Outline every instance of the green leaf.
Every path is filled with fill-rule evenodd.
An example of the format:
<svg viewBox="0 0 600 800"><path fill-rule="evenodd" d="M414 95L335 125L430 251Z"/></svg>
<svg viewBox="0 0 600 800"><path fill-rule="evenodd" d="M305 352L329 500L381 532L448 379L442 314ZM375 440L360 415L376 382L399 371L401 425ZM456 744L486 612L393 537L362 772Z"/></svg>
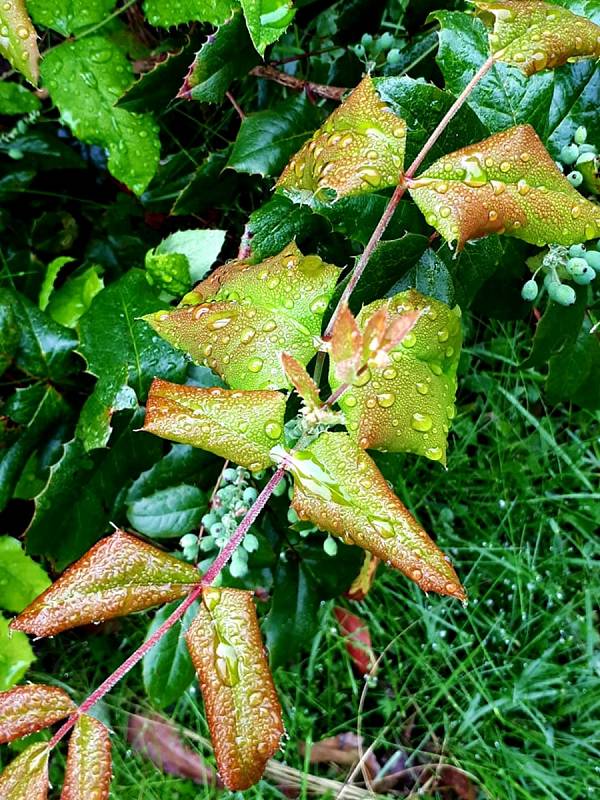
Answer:
<svg viewBox="0 0 600 800"><path fill-rule="evenodd" d="M161 490L177 485L182 482L194 481L206 471L207 464L211 461L212 456L204 451L192 447L188 445L180 445L174 444L169 452L148 470L140 474L132 484L127 493L126 502L130 504L137 500L151 495Z"/></svg>
<svg viewBox="0 0 600 800"><path fill-rule="evenodd" d="M162 0L144 0L144 15L153 26L167 28L195 21L206 22L216 25L220 25L230 18L237 4L237 0L179 0L175 3L166 3Z"/></svg>
<svg viewBox="0 0 600 800"><path fill-rule="evenodd" d="M165 342L157 339L139 317L165 307L148 283L143 271L132 269L93 298L90 309L79 320L80 342L79 351L87 363L87 370L98 378L95 389L84 405L77 432L87 450L106 446L112 430L111 419L116 411L136 408L136 400L144 402L150 383L156 374L167 378L182 379L185 373L185 359Z"/></svg>
<svg viewBox="0 0 600 800"><path fill-rule="evenodd" d="M293 0L240 0L241 5L246 19L246 23L255 47L262 57L266 47L280 38L294 17L295 13L293 6Z"/></svg>
<svg viewBox="0 0 600 800"><path fill-rule="evenodd" d="M317 215L306 205L295 204L281 192L276 192L268 201L250 215L249 224L249 231L251 235L251 248L254 259L262 260L277 254L291 241L296 241L300 245L307 238L316 233L324 226L325 232L329 226L323 223Z"/></svg>
<svg viewBox="0 0 600 800"><path fill-rule="evenodd" d="M48 760L50 751L46 742L42 742L31 745L12 761L0 776L0 796L5 800L46 800L48 788Z"/></svg>
<svg viewBox="0 0 600 800"><path fill-rule="evenodd" d="M201 580L195 567L179 560L127 533L119 530L97 543L73 565L42 595L35 600L11 622L11 629L26 632L39 637L52 635L74 627L125 615L183 597Z"/></svg>
<svg viewBox="0 0 600 800"><path fill-rule="evenodd" d="M598 378L600 363L600 342L595 334L590 332L590 325L584 324L574 342L571 336L565 337L566 341L559 351L550 358L546 386L546 394L549 402L572 401L592 410L600 408L600 388Z"/></svg>
<svg viewBox="0 0 600 800"><path fill-rule="evenodd" d="M0 83L0 114L5 115L18 115L38 111L41 107L41 102L37 96L25 87L19 84L5 80Z"/></svg>
<svg viewBox="0 0 600 800"><path fill-rule="evenodd" d="M276 391L234 391L218 388L207 389L189 386L181 386L157 379L153 382L148 399L144 429L161 437L207 450L232 461L253 471L261 470L271 465L270 450L283 440L283 431L286 400L285 395Z"/></svg>
<svg viewBox="0 0 600 800"><path fill-rule="evenodd" d="M222 25L218 29L202 46L190 68L178 96L208 103L221 103L232 81L247 74L250 69L258 63L259 59L254 49L241 12L237 10L230 19Z"/></svg>
<svg viewBox="0 0 600 800"><path fill-rule="evenodd" d="M83 29L101 22L113 11L116 0L27 0L27 7L35 23L54 30L66 37L79 32Z"/></svg>
<svg viewBox="0 0 600 800"><path fill-rule="evenodd" d="M6 692L0 693L0 743L5 743L28 735L48 727L74 712L78 708L64 690L57 687L44 685L27 684L23 686L18 686Z"/></svg>
<svg viewBox="0 0 600 800"><path fill-rule="evenodd" d="M147 653L142 662L144 687L152 704L161 710L175 703L190 686L195 676L195 671L182 632L186 632L199 609L198 603L194 603L185 613L180 624L171 627L155 646ZM155 632L177 608L177 602L165 606L157 611L148 629L146 639L150 638Z"/></svg>
<svg viewBox="0 0 600 800"><path fill-rule="evenodd" d="M159 491L147 497L135 501L129 505L127 513L130 524L139 532L152 538L168 538L185 534L194 529L199 527L201 518L207 509L207 502L205 494L197 486L183 484Z"/></svg>
<svg viewBox="0 0 600 800"><path fill-rule="evenodd" d="M21 680L29 667L35 659L32 649L27 638L24 633L9 631L8 622L0 613L0 691L6 691Z"/></svg>
<svg viewBox="0 0 600 800"><path fill-rule="evenodd" d="M50 580L43 568L25 554L19 541L9 536L1 536L0 541L0 607L15 612L20 612L39 594L49 586Z"/></svg>
<svg viewBox="0 0 600 800"><path fill-rule="evenodd" d="M168 236L155 248L147 253L145 263L149 282L156 285L174 295L180 295L189 290L192 284L203 278L217 258L225 240L226 231L204 229L206 230L188 230L178 231Z"/></svg>
<svg viewBox="0 0 600 800"><path fill-rule="evenodd" d="M111 745L109 732L105 725L97 719L87 714L81 714L70 736L67 762L61 800L108 800L112 775L111 758Z"/></svg>
<svg viewBox="0 0 600 800"><path fill-rule="evenodd" d="M304 450L288 453L286 458L294 481L293 507L301 520L308 520L323 530L341 538L348 544L357 545L400 570L424 590L465 599L466 595L449 561L394 494L370 457L354 443L346 433L323 433Z"/></svg>
<svg viewBox="0 0 600 800"><path fill-rule="evenodd" d="M280 708L265 654L251 592L232 589L206 588L203 593L200 609L186 635L186 641L199 679L219 773L225 786L232 791L247 789L262 777L267 760L277 751L284 731Z"/></svg>
<svg viewBox="0 0 600 800"><path fill-rule="evenodd" d="M60 256L56 258L47 266L46 271L40 290L38 301L38 306L44 312L48 306L49 301L54 288L55 282L62 268L68 263L72 263L75 259L71 257Z"/></svg>
<svg viewBox="0 0 600 800"><path fill-rule="evenodd" d="M175 215L196 214L201 213L207 209L218 207L231 201L239 184L239 177L231 170L224 171L229 157L230 149L212 153L198 166L190 180L188 170L186 184L177 195L171 213Z"/></svg>
<svg viewBox="0 0 600 800"><path fill-rule="evenodd" d="M92 35L73 41L67 41L46 52L42 65L42 78L61 114L61 118L77 138L86 143L99 145L109 150L108 167L115 178L124 183L135 193L141 195L157 169L160 148L158 129L151 116L146 114L135 114L114 106L115 101L131 83L133 74L130 64L118 45L104 36Z"/></svg>
<svg viewBox="0 0 600 800"><path fill-rule="evenodd" d="M455 289L452 275L448 267L435 251L428 249L422 255L418 261L388 292L388 296L393 296L401 292L413 289L424 295L428 296L448 305L455 305ZM461 255L467 251L462 251Z"/></svg>
<svg viewBox="0 0 600 800"><path fill-rule="evenodd" d="M290 97L269 109L249 115L243 120L232 150L227 166L239 172L269 176L278 176L290 158L313 133L323 119L319 107L310 102L306 93Z"/></svg>
<svg viewBox="0 0 600 800"><path fill-rule="evenodd" d="M37 34L28 15L24 0L11 0L11 2L4 2L0 7L0 25L2 32L0 39L0 55L4 56L12 65L16 69L24 75L31 84L37 85L39 73L39 53L37 43Z"/></svg>
<svg viewBox="0 0 600 800"><path fill-rule="evenodd" d="M278 353L285 351L305 365L316 352L315 338L321 334L321 322L339 273L338 268L324 262L317 256L303 256L293 242L277 255L253 266L242 260L231 262L218 269L184 298L185 302L199 304L181 307L171 312L151 314L145 318L159 334L177 346L187 350L195 361L211 367L234 389L257 390L286 387L288 383L281 366Z"/></svg>
<svg viewBox="0 0 600 800"><path fill-rule="evenodd" d="M59 289L54 290L50 298L47 310L49 314L56 322L69 328L75 328L79 320L91 305L93 299L104 287L104 282L101 276L101 268L95 264L73 274Z"/></svg>
<svg viewBox="0 0 600 800"><path fill-rule="evenodd" d="M576 287L576 300L574 304L566 307L549 300L544 312L536 327L532 350L523 365L525 367L539 367L546 363L551 357L566 353L575 345L585 317L589 292L587 286Z"/></svg>
<svg viewBox="0 0 600 800"><path fill-rule="evenodd" d="M505 233L540 246L551 243L569 245L600 236L600 207L581 196L559 170L531 125L520 125L444 156L429 167L411 183L410 193L430 224L436 228L448 242L456 241L460 251L467 241L496 233Z"/></svg>
<svg viewBox="0 0 600 800"><path fill-rule="evenodd" d="M406 123L392 113L377 93L373 82L368 75L329 117L313 136L290 161L282 173L276 185L294 201L312 205L316 202L329 203L342 197L363 194L397 184L402 170L406 140Z"/></svg>
<svg viewBox="0 0 600 800"><path fill-rule="evenodd" d="M12 362L17 351L21 338L16 314L13 309L12 298L14 297L10 293L0 290L0 376L3 375Z"/></svg>
<svg viewBox="0 0 600 800"><path fill-rule="evenodd" d="M600 28L591 21L555 4L533 0L475 0L476 7L484 13L485 18L493 17L493 29L489 35L490 49L495 59L518 67L528 76L546 69L552 69L573 60L600 57Z"/></svg>

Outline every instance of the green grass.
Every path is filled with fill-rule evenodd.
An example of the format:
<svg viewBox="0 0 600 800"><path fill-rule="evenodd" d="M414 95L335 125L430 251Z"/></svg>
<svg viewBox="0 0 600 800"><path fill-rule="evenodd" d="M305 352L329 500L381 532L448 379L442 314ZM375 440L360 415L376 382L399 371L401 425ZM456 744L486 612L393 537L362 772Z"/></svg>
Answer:
<svg viewBox="0 0 600 800"><path fill-rule="evenodd" d="M578 410L545 408L540 395L541 375L518 368L532 336L524 324L496 324L470 332L461 365L459 412L453 431L448 469L410 456L380 458L400 495L452 556L471 597L467 608L446 598L426 596L399 574L382 568L372 592L353 608L368 621L376 653L382 655L376 680L368 685L354 673L328 604L322 608L320 630L311 651L288 669L276 673L288 734L281 758L301 771L306 766L297 745L347 731L360 731L383 763L395 754L405 759L407 781L398 785L406 797L417 775L430 776L426 764L451 763L470 774L480 796L504 800L575 800L600 796L600 641L597 614L600 580L597 567L600 550L596 530L600 524L598 416ZM107 699L105 709L113 726L115 765L113 800L170 800L210 796L206 789L163 774L129 750L123 735L124 711L148 711L137 671ZM110 671L139 640L143 624L131 620L109 637L68 634L53 641L42 667L66 670L54 676L84 693ZM202 736L208 735L198 695L188 694L174 710L173 719ZM282 792L264 782L244 795L252 800L282 798ZM310 766L310 773L345 780L347 769ZM418 795L440 800L453 795L432 792Z"/></svg>

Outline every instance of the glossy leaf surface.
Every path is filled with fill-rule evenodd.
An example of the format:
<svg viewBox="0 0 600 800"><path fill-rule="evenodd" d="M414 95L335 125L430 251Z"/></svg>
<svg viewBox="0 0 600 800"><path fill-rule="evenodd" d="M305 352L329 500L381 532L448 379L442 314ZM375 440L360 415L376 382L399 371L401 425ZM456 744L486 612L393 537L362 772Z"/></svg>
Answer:
<svg viewBox="0 0 600 800"><path fill-rule="evenodd" d="M70 628L125 615L185 596L201 578L195 568L122 531L118 531L99 542L82 558L68 569L58 580L19 615L11 624L11 628L39 636L48 636Z"/></svg>
<svg viewBox="0 0 600 800"><path fill-rule="evenodd" d="M339 403L344 413L349 434L362 448L412 452L445 463L447 432L455 413L456 373L462 341L460 311L410 289L387 300L378 300L363 308L357 318L360 330L367 330L375 318L383 309L388 323L405 316L407 311L423 312L414 326L398 345L391 347L389 363L379 366L373 363L355 379L353 384L341 397ZM332 368L330 372L330 384L334 390L344 382L336 372L335 354L332 352Z"/></svg>
<svg viewBox="0 0 600 800"><path fill-rule="evenodd" d="M475 0L476 5L486 16L493 15L493 29L489 36L490 49L496 59L518 67L528 76L542 70L554 68L576 59L600 57L600 28L587 18L572 13L559 5L538 0Z"/></svg>
<svg viewBox="0 0 600 800"><path fill-rule="evenodd" d="M295 359L286 353L281 353L281 359L283 368L288 379L304 402L309 409L315 409L321 404L318 387L306 370L306 368Z"/></svg>
<svg viewBox="0 0 600 800"><path fill-rule="evenodd" d="M283 350L305 365L316 352L315 338L320 335L322 318L331 297L339 272L338 268L324 262L317 256L304 256L292 242L278 255L254 265L241 261L234 261L219 268L184 298L184 302L200 304L180 307L173 311L154 314L145 318L160 335L175 346L188 351L194 360L212 368L234 389L275 389L289 386L278 356Z"/></svg>
<svg viewBox="0 0 600 800"><path fill-rule="evenodd" d="M3 536L0 540L0 607L13 612L19 612L50 584L50 580L44 570L25 553L20 542L13 537Z"/></svg>
<svg viewBox="0 0 600 800"><path fill-rule="evenodd" d="M393 114L380 98L370 77L366 77L343 103L330 116L311 138L290 161L277 182L277 186L296 202L312 203L316 200L325 201L374 191L397 184L403 164L406 139L406 123Z"/></svg>
<svg viewBox="0 0 600 800"><path fill-rule="evenodd" d="M146 17L153 26L166 28L195 21L206 22L216 25L224 23L231 15L236 5L236 0L177 0L177 2L164 2L164 0L145 0L143 8Z"/></svg>
<svg viewBox="0 0 600 800"><path fill-rule="evenodd" d="M284 731L279 704L266 658L251 592L237 590L208 588L204 592L200 611L185 636L200 682L219 771L225 785L229 790L243 790L257 782L262 775L266 762L277 750Z"/></svg>
<svg viewBox="0 0 600 800"><path fill-rule="evenodd" d="M35 659L29 640L23 633L10 630L8 621L0 613L0 691L8 690L22 679L29 667Z"/></svg>
<svg viewBox="0 0 600 800"><path fill-rule="evenodd" d="M51 725L75 711L76 706L67 693L58 687L43 685L26 684L22 686L18 686L8 691L0 693L0 743L5 743L43 729Z"/></svg>
<svg viewBox="0 0 600 800"><path fill-rule="evenodd" d="M49 751L46 743L37 743L29 746L15 759L7 767L0 775L0 797L4 800L46 800L48 788L48 767Z"/></svg>
<svg viewBox="0 0 600 800"><path fill-rule="evenodd" d="M449 561L396 496L391 491L372 459L352 441L346 433L324 433L304 450L288 455L291 472L294 478L294 492L292 506L301 519L311 521L321 529L341 538L347 543L357 545L399 569L425 591L433 591L464 600L466 595Z"/></svg>
<svg viewBox="0 0 600 800"><path fill-rule="evenodd" d="M600 207L583 198L561 173L531 126L520 125L443 157L428 168L413 182L410 192L429 223L437 229L448 242L457 241L460 250L467 241L491 234L505 233L539 246L551 243L567 245L582 242L600 235Z"/></svg>
<svg viewBox="0 0 600 800"><path fill-rule="evenodd" d="M292 0L239 0L245 15L246 23L256 50L263 56L266 47L277 40L284 32L292 20L295 14Z"/></svg>
<svg viewBox="0 0 600 800"><path fill-rule="evenodd" d="M112 773L111 760L111 746L109 732L103 723L84 713L79 718L70 736L65 777L61 796L61 800L108 800Z"/></svg>
<svg viewBox="0 0 600 800"><path fill-rule="evenodd" d="M127 518L135 530L154 539L181 536L199 527L201 518L207 509L207 499L205 493L195 485L179 484L134 501L129 506L127 512Z"/></svg>
<svg viewBox="0 0 600 800"><path fill-rule="evenodd" d="M101 22L111 13L117 0L27 0L27 7L35 23L54 30L66 37L87 27Z"/></svg>
<svg viewBox="0 0 600 800"><path fill-rule="evenodd" d="M37 42L37 34L28 15L24 0L13 0L3 3L0 7L0 24L2 31L0 38L0 54L4 57L19 71L24 75L31 84L37 85L39 74L39 52Z"/></svg>
<svg viewBox="0 0 600 800"><path fill-rule="evenodd" d="M282 441L286 398L282 393L274 391L251 391L245 392L215 388L206 389L188 386L180 386L157 379L152 384L146 408L145 430L170 440L207 450L254 471L265 468L272 463L269 454L272 447Z"/></svg>

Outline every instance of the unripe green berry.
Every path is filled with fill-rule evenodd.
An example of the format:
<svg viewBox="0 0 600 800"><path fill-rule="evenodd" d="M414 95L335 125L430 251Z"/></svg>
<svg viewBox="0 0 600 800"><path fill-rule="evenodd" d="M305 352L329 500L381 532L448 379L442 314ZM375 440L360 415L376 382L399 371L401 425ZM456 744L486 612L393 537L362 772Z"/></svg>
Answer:
<svg viewBox="0 0 600 800"><path fill-rule="evenodd" d="M582 145L586 142L587 136L587 129L583 126L579 126L574 135L574 142L578 145Z"/></svg>
<svg viewBox="0 0 600 800"><path fill-rule="evenodd" d="M576 166L595 161L596 157L595 153L589 152L583 152L578 158L576 162Z"/></svg>
<svg viewBox="0 0 600 800"><path fill-rule="evenodd" d="M557 303L564 306L568 306L574 304L576 299L576 295L575 291L572 287L565 284L552 285L552 289L549 292L550 297Z"/></svg>
<svg viewBox="0 0 600 800"><path fill-rule="evenodd" d="M212 536L203 536L199 541L199 547L201 551L205 552L209 551L214 548L215 542Z"/></svg>
<svg viewBox="0 0 600 800"><path fill-rule="evenodd" d="M248 504L253 504L257 497L257 491L253 487L249 487L244 490L242 497L244 502Z"/></svg>
<svg viewBox="0 0 600 800"><path fill-rule="evenodd" d="M389 65L395 65L400 62L402 57L398 48L392 48L388 53L386 59Z"/></svg>
<svg viewBox="0 0 600 800"><path fill-rule="evenodd" d="M223 535L225 532L225 526L221 523L217 523L212 525L210 529L210 534L216 538Z"/></svg>
<svg viewBox="0 0 600 800"><path fill-rule="evenodd" d="M242 543L245 550L249 553L251 553L257 550L259 546L258 538L252 533L247 533L244 538Z"/></svg>
<svg viewBox="0 0 600 800"><path fill-rule="evenodd" d="M588 153L597 154L597 149L594 145L588 144L584 144L580 146L580 152L581 154Z"/></svg>
<svg viewBox="0 0 600 800"><path fill-rule="evenodd" d="M237 550L233 556L229 568L230 574L236 578L242 578L247 574L248 570L247 561L244 560L242 554L244 550Z"/></svg>
<svg viewBox="0 0 600 800"><path fill-rule="evenodd" d="M373 41L373 37L370 33L366 33L362 35L361 40L362 45L366 48L370 46Z"/></svg>
<svg viewBox="0 0 600 800"><path fill-rule="evenodd" d="M589 267L588 263L586 259L582 257L575 257L568 260L566 264L566 270L571 277L581 274L586 271Z"/></svg>
<svg viewBox="0 0 600 800"><path fill-rule="evenodd" d="M522 288L521 293L522 298L526 301L531 302L535 300L538 294L538 286L535 280L531 279L524 284Z"/></svg>
<svg viewBox="0 0 600 800"><path fill-rule="evenodd" d="M355 54L358 58L363 58L365 55L365 48L362 44L358 44L353 46L353 50Z"/></svg>
<svg viewBox="0 0 600 800"><path fill-rule="evenodd" d="M338 550L337 543L331 536L328 536L323 543L323 548L326 554L332 557L336 555Z"/></svg>
<svg viewBox="0 0 600 800"><path fill-rule="evenodd" d="M196 534L189 533L183 536L180 540L180 546L183 548L191 548L195 546L198 542L198 538Z"/></svg>
<svg viewBox="0 0 600 800"><path fill-rule="evenodd" d="M585 255L585 259L589 266L593 268L596 272L600 272L600 252L596 251L588 251Z"/></svg>
<svg viewBox="0 0 600 800"><path fill-rule="evenodd" d="M285 480L281 480L275 487L273 490L273 495L276 496L280 496L284 494L286 492L287 488L287 484Z"/></svg>
<svg viewBox="0 0 600 800"><path fill-rule="evenodd" d="M549 290L552 284L556 283L560 283L560 281L557 281L552 272L547 272L544 277L543 283L545 288Z"/></svg>
<svg viewBox="0 0 600 800"><path fill-rule="evenodd" d="M560 160L565 164L569 165L575 163L580 153L579 148L576 144L570 144L563 147L560 152Z"/></svg>
<svg viewBox="0 0 600 800"><path fill-rule="evenodd" d="M582 173L576 170L571 172L567 175L567 179L573 187L577 188L583 183L583 178Z"/></svg>
<svg viewBox="0 0 600 800"><path fill-rule="evenodd" d="M387 49L391 47L394 42L394 38L392 34L388 32L384 32L380 37L379 41L383 48Z"/></svg>
<svg viewBox="0 0 600 800"><path fill-rule="evenodd" d="M585 245L581 244L575 244L570 247L568 252L571 258L579 257L583 257L586 253L586 249Z"/></svg>
<svg viewBox="0 0 600 800"><path fill-rule="evenodd" d="M579 285L587 285L593 281L596 277L596 273L591 267L586 265L585 270L573 276L573 281Z"/></svg>
<svg viewBox="0 0 600 800"><path fill-rule="evenodd" d="M288 510L287 515L288 522L293 525L294 524L296 524L299 520L299 518L297 514L294 509L290 507Z"/></svg>
<svg viewBox="0 0 600 800"><path fill-rule="evenodd" d="M211 528L214 524L218 523L219 519L217 515L213 510L203 516L201 520L201 524L206 528Z"/></svg>
<svg viewBox="0 0 600 800"><path fill-rule="evenodd" d="M237 480L238 474L236 468L228 468L223 471L222 477L224 481L231 482Z"/></svg>

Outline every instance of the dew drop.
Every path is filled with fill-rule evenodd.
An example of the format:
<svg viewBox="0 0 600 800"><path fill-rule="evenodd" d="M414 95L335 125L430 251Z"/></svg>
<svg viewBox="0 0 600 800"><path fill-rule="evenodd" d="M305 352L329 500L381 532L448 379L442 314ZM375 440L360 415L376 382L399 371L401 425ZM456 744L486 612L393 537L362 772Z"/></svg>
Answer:
<svg viewBox="0 0 600 800"><path fill-rule="evenodd" d="M405 348L412 348L416 343L416 337L413 332L409 332L402 340L401 344Z"/></svg>
<svg viewBox="0 0 600 800"><path fill-rule="evenodd" d="M265 432L268 437L274 440L280 439L282 433L282 429L280 424L276 422L270 422L265 425Z"/></svg>
<svg viewBox="0 0 600 800"><path fill-rule="evenodd" d="M414 569L411 574L412 578L416 581L420 581L423 577L423 575L422 571L418 569Z"/></svg>
<svg viewBox="0 0 600 800"><path fill-rule="evenodd" d="M411 426L416 430L420 432L426 432L431 430L433 423L431 417L428 415L417 412L412 415Z"/></svg>
<svg viewBox="0 0 600 800"><path fill-rule="evenodd" d="M392 380L396 378L397 376L397 371L393 367L389 367L383 370L383 377L388 380Z"/></svg>
<svg viewBox="0 0 600 800"><path fill-rule="evenodd" d="M394 403L396 398L394 393L389 392L385 392L377 395L377 402L381 407L386 408L391 407Z"/></svg>
<svg viewBox="0 0 600 800"><path fill-rule="evenodd" d="M246 344L250 343L256 334L256 330L250 327L243 329L240 335L240 339L242 343Z"/></svg>
<svg viewBox="0 0 600 800"><path fill-rule="evenodd" d="M428 393L429 389L428 385L426 383L420 382L416 384L416 389L418 393L422 395L426 395Z"/></svg>
<svg viewBox="0 0 600 800"><path fill-rule="evenodd" d="M444 328L439 331L437 335L438 341L442 343L447 341L449 337L449 333L447 329Z"/></svg>
<svg viewBox="0 0 600 800"><path fill-rule="evenodd" d="M348 395L343 398L343 403L345 407L352 408L356 407L357 403L357 400L355 396L351 394Z"/></svg>
<svg viewBox="0 0 600 800"><path fill-rule="evenodd" d="M425 450L425 454L429 459L438 461L443 458L443 452L442 448L438 447L430 447Z"/></svg>
<svg viewBox="0 0 600 800"><path fill-rule="evenodd" d="M248 366L248 370L253 373L259 373L263 366L263 360L257 357L249 361Z"/></svg>

